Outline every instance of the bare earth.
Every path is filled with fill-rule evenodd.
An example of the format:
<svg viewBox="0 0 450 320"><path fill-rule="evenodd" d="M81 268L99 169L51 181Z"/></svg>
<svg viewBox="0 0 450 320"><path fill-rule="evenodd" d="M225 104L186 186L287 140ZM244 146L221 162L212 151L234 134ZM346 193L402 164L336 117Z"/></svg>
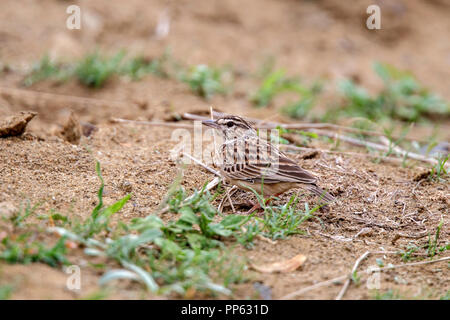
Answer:
<svg viewBox="0 0 450 320"><path fill-rule="evenodd" d="M286 121L275 108L255 109L245 96L259 84L251 77L268 55L276 57L277 66L286 68L288 73L310 79L321 77L333 82L342 77L351 77L375 92L382 85L372 70L372 61L383 61L414 72L420 82L450 101L450 44L448 40L450 4L445 0L423 1L378 1L383 11L382 30L372 32L365 28L365 8L374 1L359 1L349 6L338 0L304 1L285 0L213 1L202 2L129 0L126 5L120 0L77 1L86 16L81 31L70 31L65 28L67 2L52 0L27 1L26 6L14 0L3 0L0 5L0 62L11 64L13 70L0 74L0 119L27 110L38 112L21 137L0 138L0 203L17 209L27 201L41 204L35 214L46 214L52 209L75 216L87 217L96 203L99 183L95 170L95 160L100 161L105 182L105 203L112 203L132 191L132 198L114 219L125 221L150 214L158 207L179 169L176 163L167 158L176 141L171 140L172 129L110 122L111 117L146 120L170 120L184 112L208 111L211 104L221 111L265 119ZM288 259L300 253L308 257L300 270L284 274L261 274L249 270L252 281L235 287L234 298L259 298L253 286L257 280L272 288L272 298L276 299L304 287L349 273L355 262L365 251L399 251L411 241L423 245L429 238L410 238L428 232L433 234L442 218L441 245L449 241L449 185L416 178L429 167L422 163L409 169L388 162L374 163L368 158L339 154L320 153L311 159L302 159L301 154L291 154L301 165L321 178L321 185L337 196L338 201L317 214L322 223L315 219L307 221L301 226L307 233L271 243L257 239L253 249L237 248L236 252L253 262L264 263ZM217 96L207 101L193 94L185 84L149 75L136 82L115 78L100 90L88 89L73 81L58 85L47 80L24 89L20 84L26 68L47 52L53 57L71 60L97 48L113 53L122 48L151 57L160 55L169 46L174 57L188 64L232 65L244 75L235 81L233 95ZM90 267L79 248L68 254L82 269L82 291L73 292L66 289L67 273L42 264L18 265L0 264L0 285L14 284L13 299L69 299L86 297L99 290L97 281L101 273ZM447 262L391 270L381 274L381 292L396 288L405 297L435 299L450 291L450 274ZM370 299L374 295L365 285L367 267L375 265L375 258L383 258L385 265L403 263L398 255L370 255L359 268L362 281L360 286L351 285L344 298L349 299ZM199 189L214 176L199 166L192 165L185 172L182 184L188 191ZM95 128L88 137L72 132L67 133L75 144L59 133L70 117L71 110L80 121L94 124ZM152 298L136 283L124 283L107 298ZM173 19L168 38L157 40L152 37L159 15L167 7ZM297 297L301 299L334 299L342 287L342 282L316 289ZM440 123L438 137L442 140L450 140L449 121ZM432 133L432 127L418 127L411 137L423 137ZM313 140L311 147L330 149L330 145ZM335 97L326 95L320 108L325 108ZM312 207L317 199L305 195L305 199ZM235 198L251 198L250 194L240 193ZM287 193L280 201L287 200L292 193ZM359 151L349 146L348 151Z"/></svg>

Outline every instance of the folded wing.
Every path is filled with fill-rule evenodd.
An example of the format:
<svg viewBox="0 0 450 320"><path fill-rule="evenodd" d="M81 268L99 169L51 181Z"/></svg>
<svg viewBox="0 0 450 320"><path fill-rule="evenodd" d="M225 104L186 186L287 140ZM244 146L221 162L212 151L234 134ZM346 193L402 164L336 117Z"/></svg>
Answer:
<svg viewBox="0 0 450 320"><path fill-rule="evenodd" d="M257 137L250 137L246 139L235 140L233 144L224 145L222 148L222 153L224 157L224 161L223 170L228 177L232 179L250 181L256 183L263 182L267 184L281 182L292 182L310 184L316 183L317 179L314 175L303 169L293 161L268 142Z"/></svg>

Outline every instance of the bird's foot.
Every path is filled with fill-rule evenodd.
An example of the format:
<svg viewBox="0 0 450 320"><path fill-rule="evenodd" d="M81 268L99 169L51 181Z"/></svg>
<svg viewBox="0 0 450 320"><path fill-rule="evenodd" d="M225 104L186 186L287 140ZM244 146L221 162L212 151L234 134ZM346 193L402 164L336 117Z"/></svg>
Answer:
<svg viewBox="0 0 450 320"><path fill-rule="evenodd" d="M255 211L262 208L261 207L261 206L259 202L255 203L252 203L251 201L252 206L253 204L252 208L245 213L246 215L250 215L251 214Z"/></svg>

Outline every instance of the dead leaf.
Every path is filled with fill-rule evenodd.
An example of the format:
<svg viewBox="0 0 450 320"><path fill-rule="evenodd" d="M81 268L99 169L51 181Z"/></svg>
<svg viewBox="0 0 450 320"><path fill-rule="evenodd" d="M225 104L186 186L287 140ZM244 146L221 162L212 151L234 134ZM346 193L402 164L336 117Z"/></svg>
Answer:
<svg viewBox="0 0 450 320"><path fill-rule="evenodd" d="M259 265L259 266L252 264L251 263L250 267L259 272L266 273L274 273L279 272L283 273L295 271L298 268L303 265L307 258L305 255L299 254L292 258L291 259L273 263L264 265Z"/></svg>

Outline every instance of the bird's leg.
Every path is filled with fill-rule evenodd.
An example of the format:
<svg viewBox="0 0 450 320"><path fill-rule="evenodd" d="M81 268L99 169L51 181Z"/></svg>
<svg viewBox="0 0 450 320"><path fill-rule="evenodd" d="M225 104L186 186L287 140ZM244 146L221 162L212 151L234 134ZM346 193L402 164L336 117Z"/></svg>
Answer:
<svg viewBox="0 0 450 320"><path fill-rule="evenodd" d="M235 208L233 204L233 202L231 198L231 195L235 193L237 190L238 189L237 186L233 186L229 191L228 189L226 194L229 202L232 209L233 214L237 213L236 212Z"/></svg>
<svg viewBox="0 0 450 320"><path fill-rule="evenodd" d="M225 201L225 199L228 199L229 202L233 212L234 215L236 212L235 208L231 199L231 195L233 195L237 190L238 189L237 186L233 186L231 189L227 189L226 193L226 197L223 197L223 198L220 203L218 209L221 213L222 211L223 205Z"/></svg>
<svg viewBox="0 0 450 320"><path fill-rule="evenodd" d="M251 214L252 213L256 210L260 209L261 207L260 203L258 202L255 204L251 202L253 205L253 206L250 210L245 213L247 215Z"/></svg>
<svg viewBox="0 0 450 320"><path fill-rule="evenodd" d="M248 214L246 215L253 213L254 211L262 208L259 202L259 201L255 203L253 202L249 202L254 206L244 214ZM276 196L272 196L265 200L265 203L266 205L272 201Z"/></svg>

